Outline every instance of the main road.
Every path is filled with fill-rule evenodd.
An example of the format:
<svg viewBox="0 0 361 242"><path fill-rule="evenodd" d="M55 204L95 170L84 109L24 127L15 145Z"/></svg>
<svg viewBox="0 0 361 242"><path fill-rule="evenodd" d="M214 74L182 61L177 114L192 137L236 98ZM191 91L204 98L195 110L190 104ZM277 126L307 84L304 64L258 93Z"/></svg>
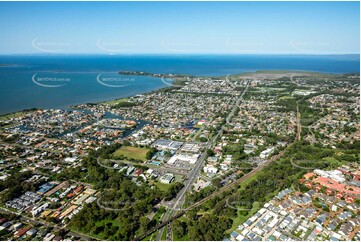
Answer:
<svg viewBox="0 0 361 242"><path fill-rule="evenodd" d="M272 162L278 159L283 156L287 149L298 141L300 140L301 131L300 118L299 107L297 102L297 129L294 142L290 144L283 150L277 154L273 156L267 161L260 165L250 172L246 174L242 177L235 181L222 187L210 195L190 206L184 209L183 209L172 217L158 225L149 230L145 234L133 239L137 240L141 240L158 230L169 224L175 220L182 216L187 212L201 205L211 199L236 186L243 182L247 180L260 171Z"/></svg>
<svg viewBox="0 0 361 242"><path fill-rule="evenodd" d="M199 175L200 171L204 165L205 160L207 156L207 148L211 148L215 144L217 137L222 135L224 128L224 124L218 132L212 139L211 141L208 141L206 148L197 161L194 168L188 173L188 179L185 184L185 185L177 195L176 198L171 201L165 215L162 220L162 222L168 221L173 212L177 213L182 207L183 201L184 203L186 193L192 189L192 185ZM228 124L234 115L244 95L248 89L250 82L247 82L246 87L238 98L234 103L232 108L229 114L226 119L226 123ZM165 227L161 227L157 235L156 239L157 241L161 240L162 234L164 233L164 229L170 225L168 223ZM169 231L167 228L167 240L171 240Z"/></svg>
<svg viewBox="0 0 361 242"><path fill-rule="evenodd" d="M171 201L170 205L171 207L167 209L162 221L167 221L173 212L173 211L177 212L181 207L184 201L186 192L190 190L192 187L192 185L195 180L199 174L200 171L204 164L204 161L206 157L207 153L205 150L197 161L194 168L189 172L187 176L188 178L185 183L185 185L180 191L175 198ZM164 231L164 226L159 232L156 238L157 241L161 240L161 237Z"/></svg>

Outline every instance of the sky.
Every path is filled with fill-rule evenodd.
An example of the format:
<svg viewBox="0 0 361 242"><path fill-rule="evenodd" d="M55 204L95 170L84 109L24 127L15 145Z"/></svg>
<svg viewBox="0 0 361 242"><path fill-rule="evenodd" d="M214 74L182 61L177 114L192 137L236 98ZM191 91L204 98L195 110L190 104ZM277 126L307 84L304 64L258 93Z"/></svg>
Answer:
<svg viewBox="0 0 361 242"><path fill-rule="evenodd" d="M84 54L344 54L360 52L360 2L0 2L0 54L46 53L55 54L79 53Z"/></svg>

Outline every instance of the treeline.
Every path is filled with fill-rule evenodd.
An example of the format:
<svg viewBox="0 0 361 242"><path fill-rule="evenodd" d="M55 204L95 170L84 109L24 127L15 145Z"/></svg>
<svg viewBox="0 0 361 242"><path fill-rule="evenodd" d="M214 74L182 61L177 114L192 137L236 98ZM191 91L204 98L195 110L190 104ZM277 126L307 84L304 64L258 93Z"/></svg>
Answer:
<svg viewBox="0 0 361 242"><path fill-rule="evenodd" d="M232 159L238 161L236 160L240 160L246 158L247 156L244 152L244 146L243 142L242 142L235 144L231 144L223 147L222 149L222 153L225 155L232 155Z"/></svg>
<svg viewBox="0 0 361 242"><path fill-rule="evenodd" d="M111 157L114 152L122 146L122 144L120 143L112 143L114 144L110 145L103 146L97 150L91 150L89 153L89 157L99 157L103 159L109 159L113 158Z"/></svg>
<svg viewBox="0 0 361 242"><path fill-rule="evenodd" d="M85 182L93 184L95 189L99 190L100 194L97 201L85 206L71 221L69 225L73 229L88 234L92 235L104 240L130 240L136 236L144 232L155 224L146 217L163 198L171 198L175 196L179 190L183 187L183 183L174 183L167 192L162 192L155 186L150 187L146 182L139 183L138 185L122 172L115 169L108 169L99 165L95 157L109 158L114 151L121 147L121 144L114 144L110 146L104 146L96 151L91 151L88 157L83 159L83 165L86 169L82 168L81 176Z"/></svg>
<svg viewBox="0 0 361 242"><path fill-rule="evenodd" d="M112 106L114 108L119 108L130 107L137 106L137 104L133 102L123 101L125 102L120 102Z"/></svg>
<svg viewBox="0 0 361 242"><path fill-rule="evenodd" d="M85 181L94 184L95 189L102 191L98 199L98 201L86 206L71 220L70 227L84 233L89 233L102 239L111 240L129 240L133 238L138 231L142 230L146 231L145 224L151 226L147 221L143 221L145 217L162 198L164 196L160 190L156 187L150 188L145 182L139 186L137 185L117 170L107 169L98 165L95 157L88 157L84 159L84 164L87 169ZM104 225L104 221L117 221L121 226L111 225ZM113 150L108 147L96 152L98 155L104 152ZM96 205L98 202L101 206Z"/></svg>
<svg viewBox="0 0 361 242"><path fill-rule="evenodd" d="M298 100L298 103L299 111L301 115L301 124L305 126L311 125L313 123L324 116L327 115L327 111L323 110L321 113L319 109L317 109L311 108L306 100L306 98L311 98L309 97L302 97L302 98ZM297 106L297 100L293 99L288 99L286 100L278 100L276 104L276 105L280 107L276 111L283 112L289 112L291 111L296 112Z"/></svg>
<svg viewBox="0 0 361 242"><path fill-rule="evenodd" d="M32 176L32 172L30 171L21 172L17 171L13 171L10 175L6 180L1 180L0 183L0 191L2 191L2 193L0 199L1 202L4 203L9 200L11 200L17 197L18 197L27 191L36 191L37 187L41 184L25 181L28 179Z"/></svg>
<svg viewBox="0 0 361 242"><path fill-rule="evenodd" d="M146 159L149 160L159 151L155 148L153 147L151 148L150 149L146 154Z"/></svg>
<svg viewBox="0 0 361 242"><path fill-rule="evenodd" d="M82 210L73 218L69 224L69 227L75 230L86 234L90 234L104 240L131 240L135 235L137 230L143 229L144 231L149 228L147 227L152 225L148 219L149 218L144 217L144 212L134 207L134 208L125 209L120 212L109 211L104 209L99 208L95 202L90 204L86 204Z"/></svg>
<svg viewBox="0 0 361 242"><path fill-rule="evenodd" d="M215 216L211 214L207 214L203 216L199 216L193 212L190 212L186 214L189 219L187 222L184 222L176 220L173 224L173 233L179 238L183 238L186 234L189 238L189 240L204 241L210 241L214 240L219 241L223 240L224 236L224 231L231 226L232 220L226 217L221 217Z"/></svg>
<svg viewBox="0 0 361 242"><path fill-rule="evenodd" d="M169 189L165 192L165 197L163 198L167 201L169 201L173 199L177 194L184 186L184 184L180 182L175 182L177 183L173 183Z"/></svg>
<svg viewBox="0 0 361 242"><path fill-rule="evenodd" d="M328 169L338 167L340 163L336 160L330 160L324 158L338 158L336 150L326 148L319 146L314 146L305 141L299 141L288 149L283 158L270 164L264 169L255 175L256 177L249 182L244 183L239 186L227 191L216 197L211 199L200 206L187 213L185 217L185 221L178 226L182 227L174 231L179 239L183 237L180 235L187 233L189 240L222 240L226 236L224 232L232 227L232 223L228 224L228 220L232 222L232 220L240 216L246 218L250 216L254 213L253 209L256 203L262 205L271 199L281 190L291 187L299 187L298 180L306 173L314 169ZM187 198L187 203L193 203L200 200L208 195L212 191L207 188L198 193L190 194ZM199 221L216 221L219 227L214 228L210 225L205 225ZM205 233L202 226L209 230L209 234ZM301 166L294 165L298 161L302 161ZM224 218L229 219L225 222ZM217 220L213 217L219 218Z"/></svg>

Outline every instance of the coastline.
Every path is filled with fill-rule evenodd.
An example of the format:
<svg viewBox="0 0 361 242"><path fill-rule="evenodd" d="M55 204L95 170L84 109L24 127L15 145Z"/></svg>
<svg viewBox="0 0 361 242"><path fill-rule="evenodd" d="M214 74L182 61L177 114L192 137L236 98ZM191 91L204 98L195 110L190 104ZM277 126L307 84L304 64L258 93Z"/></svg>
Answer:
<svg viewBox="0 0 361 242"><path fill-rule="evenodd" d="M63 107L45 108L41 107L35 107L23 109L19 109L19 110L2 114L0 114L0 121L7 120L7 116L11 117L12 116L16 117L27 114L27 113L38 110L47 109L61 109L74 108L80 105L87 105L85 104L95 105L109 102L116 101L123 99L127 99L138 95L145 95L153 93L165 91L173 89L178 87L170 86L164 86L166 87L157 88L153 90L148 91L137 94L128 95L120 97L108 99L106 100L93 102L91 101L87 102L83 102L75 104L71 104ZM173 80L172 83L174 82Z"/></svg>
<svg viewBox="0 0 361 242"><path fill-rule="evenodd" d="M270 75L276 75L272 78L280 78L279 74L285 77L289 77L294 74L313 75L320 77L340 76L355 73L344 73L340 74L328 73L317 72L301 70L257 70L255 71L250 71L236 74L228 75L231 78L235 78L239 77L246 78L270 78L269 74ZM118 74L122 75L149 76L159 78L163 78L172 79L171 83L174 84L180 85L184 84L184 80L180 81L179 79L199 77L200 78L208 78L213 79L227 78L227 76L199 76L183 74L166 74L152 73L140 71L119 71ZM166 91L178 88L180 88L175 86L164 86L166 87L157 88L153 90L144 92L143 93L135 94L114 98L109 99L101 101L91 102L93 101L79 103L75 104L71 104L66 106L57 108L55 107L50 109L59 109L73 108L80 105L94 105L118 101L123 99L127 99L139 95L145 95L153 93ZM0 120L6 120L5 116L17 116L26 114L28 112L44 109L49 109L49 108L36 107L32 107L7 113L0 114Z"/></svg>

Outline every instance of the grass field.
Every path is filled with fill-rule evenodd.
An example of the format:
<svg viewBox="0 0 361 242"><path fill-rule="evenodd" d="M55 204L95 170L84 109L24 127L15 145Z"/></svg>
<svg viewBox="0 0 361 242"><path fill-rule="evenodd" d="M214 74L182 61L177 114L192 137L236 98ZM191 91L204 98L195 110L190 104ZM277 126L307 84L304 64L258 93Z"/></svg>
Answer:
<svg viewBox="0 0 361 242"><path fill-rule="evenodd" d="M171 186L173 184L176 182L181 182L183 180L183 176L181 175L175 175L175 177L174 181L170 184L161 183L160 181L154 181L150 180L151 183L159 188L159 190L163 191L167 191Z"/></svg>
<svg viewBox="0 0 361 242"><path fill-rule="evenodd" d="M257 89L260 89L258 90L267 91L282 91L286 89L284 88L279 88L265 87L261 87Z"/></svg>
<svg viewBox="0 0 361 242"><path fill-rule="evenodd" d="M233 221L232 227L225 232L225 234L230 234L231 232L236 230L239 225L243 224L246 220L252 216L261 208L258 202L255 202L252 207L251 211L245 216L238 214L237 218ZM240 232L242 231L237 231Z"/></svg>
<svg viewBox="0 0 361 242"><path fill-rule="evenodd" d="M154 183L159 189L159 190L163 191L167 191L171 186L171 184L165 184L158 181Z"/></svg>
<svg viewBox="0 0 361 242"><path fill-rule="evenodd" d="M28 113L30 112L26 111L20 111L18 112L17 112L9 114L2 115L0 116L0 120L5 121L11 118L16 118L27 114Z"/></svg>
<svg viewBox="0 0 361 242"><path fill-rule="evenodd" d="M165 227L162 234L161 239L162 241L166 241L167 239L167 231L166 227Z"/></svg>
<svg viewBox="0 0 361 242"><path fill-rule="evenodd" d="M104 231L103 231L98 234L93 233L95 232L90 232L90 231L85 233L77 230L73 228L69 228L71 229L71 231L95 238L98 238L100 240L105 240L106 238ZM112 223L113 226L116 226L121 227L121 223L118 221L117 220L105 219L106 220L101 220L96 222L94 228L96 227L105 226L106 223Z"/></svg>
<svg viewBox="0 0 361 242"><path fill-rule="evenodd" d="M126 102L130 99L126 98L119 98L121 99L117 99L108 101L102 102L102 104L107 104L112 106L123 102Z"/></svg>
<svg viewBox="0 0 361 242"><path fill-rule="evenodd" d="M121 223L117 220L105 219L107 220L103 220L96 222L96 226L98 227L103 226L105 226L106 223L112 223L113 226L116 226L121 227ZM97 235L93 234L97 237L102 238L100 239L105 239L106 237L105 238L105 234L106 233L102 232Z"/></svg>
<svg viewBox="0 0 361 242"><path fill-rule="evenodd" d="M122 146L122 147L114 152L113 155L114 158L119 158L122 156L129 159L134 159L139 160L146 161L146 155L149 150L150 149L142 148L127 146Z"/></svg>

